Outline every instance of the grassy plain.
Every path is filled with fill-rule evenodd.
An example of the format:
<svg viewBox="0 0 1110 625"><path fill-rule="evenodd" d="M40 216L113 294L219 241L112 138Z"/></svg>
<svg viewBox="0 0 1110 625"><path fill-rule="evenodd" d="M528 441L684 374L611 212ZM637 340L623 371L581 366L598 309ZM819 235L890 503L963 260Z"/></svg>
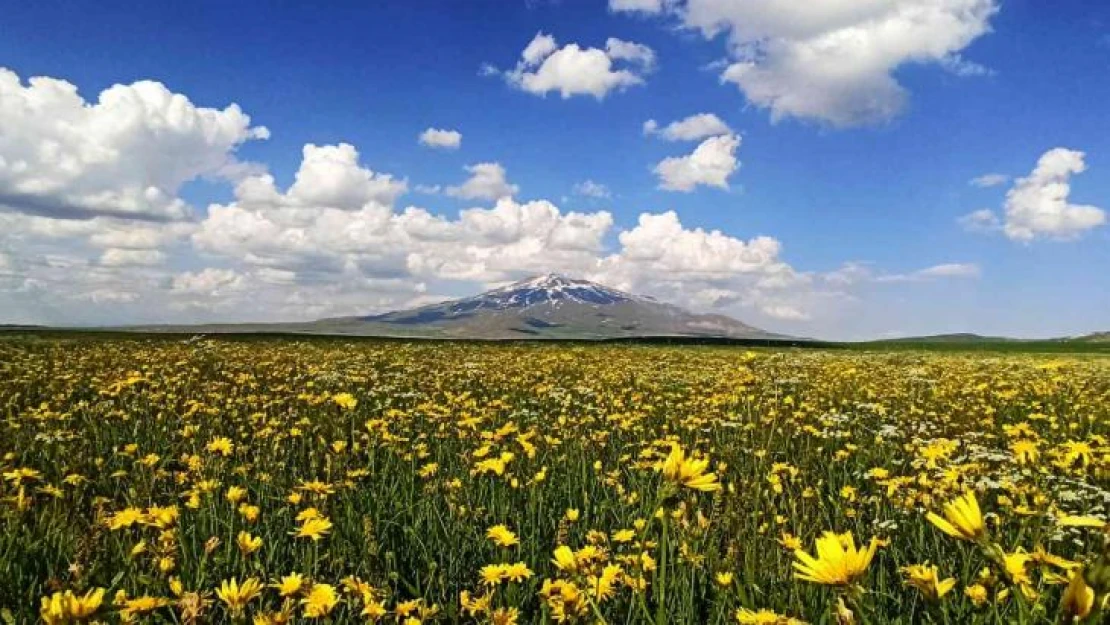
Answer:
<svg viewBox="0 0 1110 625"><path fill-rule="evenodd" d="M753 349L731 346L435 343L264 337L209 339L46 334L0 339L0 617L11 622L314 622L381 622L832 623L1055 623L1079 613L1094 622L1110 583L1110 566L1103 558L1110 494L1110 359L1097 353L1027 353L1016 350L932 351L902 344L895 349Z"/></svg>

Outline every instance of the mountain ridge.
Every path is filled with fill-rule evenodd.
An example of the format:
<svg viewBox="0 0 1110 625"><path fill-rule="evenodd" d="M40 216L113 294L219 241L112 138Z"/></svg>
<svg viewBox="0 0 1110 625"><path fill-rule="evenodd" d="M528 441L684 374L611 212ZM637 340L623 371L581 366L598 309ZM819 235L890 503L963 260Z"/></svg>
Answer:
<svg viewBox="0 0 1110 625"><path fill-rule="evenodd" d="M570 278L561 274L551 273L528 278L471 296L409 309L359 317L331 319L323 322L350 324L356 321L394 329L406 327L428 331L447 338L583 338L686 337L747 338L789 338L762 330L723 315L694 313L648 296L634 294L586 280Z"/></svg>

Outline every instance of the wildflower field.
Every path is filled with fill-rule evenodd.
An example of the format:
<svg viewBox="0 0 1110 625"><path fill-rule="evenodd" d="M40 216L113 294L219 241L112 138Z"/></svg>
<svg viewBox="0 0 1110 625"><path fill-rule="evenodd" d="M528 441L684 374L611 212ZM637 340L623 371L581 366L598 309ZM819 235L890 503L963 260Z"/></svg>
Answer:
<svg viewBox="0 0 1110 625"><path fill-rule="evenodd" d="M232 340L27 338L0 340L0 622L334 623L1028 623L1099 622L1110 579L1104 526L1110 507L1110 359L1094 355L793 350L627 345L494 345L299 339Z"/></svg>

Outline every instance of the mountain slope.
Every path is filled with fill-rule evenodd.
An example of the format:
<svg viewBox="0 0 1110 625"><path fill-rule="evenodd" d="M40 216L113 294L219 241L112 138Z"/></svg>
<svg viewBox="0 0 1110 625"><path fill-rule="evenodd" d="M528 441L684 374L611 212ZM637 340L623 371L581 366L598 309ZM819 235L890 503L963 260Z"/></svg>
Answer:
<svg viewBox="0 0 1110 625"><path fill-rule="evenodd" d="M752 338L773 338L777 336L722 315L692 313L649 297L638 296L587 281L571 279L556 273L521 281L474 296L402 311L364 317L323 320L317 323L350 332L362 324L369 334L425 336L496 339L519 338L605 338L657 336Z"/></svg>

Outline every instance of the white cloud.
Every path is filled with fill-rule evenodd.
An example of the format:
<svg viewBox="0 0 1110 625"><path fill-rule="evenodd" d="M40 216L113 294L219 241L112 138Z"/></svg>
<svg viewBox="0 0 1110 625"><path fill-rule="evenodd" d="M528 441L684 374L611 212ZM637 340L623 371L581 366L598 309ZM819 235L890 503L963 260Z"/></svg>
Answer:
<svg viewBox="0 0 1110 625"><path fill-rule="evenodd" d="M976 177L968 182L973 186L983 188L987 188L1002 185L1009 181L1009 175L998 173L989 173Z"/></svg>
<svg viewBox="0 0 1110 625"><path fill-rule="evenodd" d="M947 263L945 264L935 265L915 272L915 275L925 278L954 277L979 277L981 274L981 270L978 265L970 263Z"/></svg>
<svg viewBox="0 0 1110 625"><path fill-rule="evenodd" d="M583 48L573 42L560 48L552 36L539 32L524 50L515 68L504 73L507 82L523 91L542 96L555 90L565 99L578 95L590 95L600 100L614 90L619 91L631 86L643 84L643 75L651 70L654 64L654 52L646 46L613 38L608 39L605 50L594 48Z"/></svg>
<svg viewBox="0 0 1110 625"><path fill-rule="evenodd" d="M1039 236L1060 239L1073 238L1088 230L1106 223L1106 213L1102 209L1088 205L1070 204L1068 200L1070 193L1070 179L1072 175L1082 173L1086 168L1083 152L1062 148L1056 148L1043 153L1030 176L1017 179L1007 195L1004 207L1005 215L1004 232L1011 240L1030 241Z"/></svg>
<svg viewBox="0 0 1110 625"><path fill-rule="evenodd" d="M663 138L670 141L692 141L714 136L733 133L731 129L723 120L711 113L699 113L671 123L659 131L658 123L654 120L649 120L643 124L643 130L645 134L658 134Z"/></svg>
<svg viewBox="0 0 1110 625"><path fill-rule="evenodd" d="M715 230L687 229L680 221L676 213L670 211L660 214L642 213L635 228L623 231L618 235L619 249L602 260L597 271L587 276L619 288L656 296L660 299L703 310L710 309L726 310L745 319L756 313L765 319L801 319L809 316L805 311L842 296L828 289L816 289L811 276L797 272L780 258L781 243L772 237L760 236L746 241Z"/></svg>
<svg viewBox="0 0 1110 625"><path fill-rule="evenodd" d="M213 268L209 267L196 272L186 272L173 276L171 286L172 292L211 296L215 297L227 292L236 290L244 284L244 276L232 270Z"/></svg>
<svg viewBox="0 0 1110 625"><path fill-rule="evenodd" d="M451 150L458 149L461 145L462 135L459 131L443 129L429 128L421 133L419 137L419 144L430 147Z"/></svg>
<svg viewBox="0 0 1110 625"><path fill-rule="evenodd" d="M653 70L655 63L655 53L651 48L645 45L610 37L606 43L606 51L610 59L615 61L622 60L638 64L646 73Z"/></svg>
<svg viewBox="0 0 1110 625"><path fill-rule="evenodd" d="M725 189L729 188L728 179L740 166L735 154L741 142L740 135L728 134L705 139L691 154L680 157L668 157L656 165L654 172L660 179L659 187L664 190L690 192L698 185L704 185Z"/></svg>
<svg viewBox="0 0 1110 625"><path fill-rule="evenodd" d="M1001 222L995 213L989 209L980 209L962 216L958 219L958 223L966 230L972 232L981 232L986 233L998 231L1001 227Z"/></svg>
<svg viewBox="0 0 1110 625"><path fill-rule="evenodd" d="M447 187L446 192L448 196L464 199L478 199L493 200L514 195L518 192L519 187L507 181L505 168L497 162L489 162L470 165L465 168L472 176L460 185Z"/></svg>
<svg viewBox="0 0 1110 625"><path fill-rule="evenodd" d="M247 141L270 136L265 127L252 127L250 118L233 103L222 110L197 107L184 95L171 92L159 82L141 81L128 85L116 85L101 92L96 102L86 102L72 83L48 77L32 77L25 87L16 73L0 67L0 209L61 218L89 218L101 215L160 220L180 220L190 216L190 207L176 195L184 183L202 176L236 176L245 168L233 158L236 147Z"/></svg>
<svg viewBox="0 0 1110 625"><path fill-rule="evenodd" d="M608 6L610 11L615 12L635 12L647 14L656 14L662 12L664 8L664 0L609 0Z"/></svg>
<svg viewBox="0 0 1110 625"><path fill-rule="evenodd" d="M151 266L163 264L167 256L159 250L109 248L102 253L98 264L109 267L136 266Z"/></svg>
<svg viewBox="0 0 1110 625"><path fill-rule="evenodd" d="M897 115L905 106L909 94L895 77L896 70L908 64L937 64L959 75L975 75L989 71L959 56L977 38L990 31L990 20L998 10L998 0L832 0L816 3L767 0L678 0L663 2L611 0L610 9L672 14L687 28L698 30L709 40L726 33L730 60L720 76L721 82L735 84L752 104L769 110L774 121L789 117L814 120L840 127L883 122Z"/></svg>
<svg viewBox="0 0 1110 625"><path fill-rule="evenodd" d="M455 221L412 206L398 213L389 204L371 202L356 210L300 204L287 199L293 192L254 195L252 182L239 185L236 202L213 206L192 239L198 250L249 268L252 274L263 268L294 274L298 285L314 279L334 283L364 280L400 280L424 277L446 280L490 281L528 273L549 271L551 267L586 269L594 265L612 221L610 213L564 213L547 201L517 203L506 193L491 193L486 187L506 188L502 169L494 163L470 168L477 177L493 175L501 184L464 185L465 191L456 189L455 193L474 198L481 188L486 196L501 196L491 209L475 208L463 210ZM347 178L357 187L360 177Z"/></svg>
<svg viewBox="0 0 1110 625"><path fill-rule="evenodd" d="M575 184L573 189L574 193L580 195L597 199L607 199L611 197L611 193L606 185L589 180Z"/></svg>
<svg viewBox="0 0 1110 625"><path fill-rule="evenodd" d="M394 180L391 175L376 173L359 165L359 154L351 144L343 144L319 146L306 144L302 150L303 160L286 198L293 206L318 206L351 210L356 210L368 204L379 203L389 204L407 190L407 182ZM250 200L261 199L266 202L275 197L274 180L269 175L249 179L239 186L248 191Z"/></svg>
<svg viewBox="0 0 1110 625"><path fill-rule="evenodd" d="M969 263L947 263L932 266L904 274L881 274L871 278L876 282L917 282L947 278L977 278L982 274L978 265Z"/></svg>
<svg viewBox="0 0 1110 625"><path fill-rule="evenodd" d="M967 231L988 233L1001 232L1011 240L1029 242L1037 238L1064 240L1074 239L1089 230L1107 223L1107 212L1095 206L1069 203L1071 176L1086 171L1085 156L1083 152L1062 148L1054 148L1042 154L1033 170L1028 176L1016 179L1007 194L1001 216L988 209L977 210L960 217L957 221Z"/></svg>

